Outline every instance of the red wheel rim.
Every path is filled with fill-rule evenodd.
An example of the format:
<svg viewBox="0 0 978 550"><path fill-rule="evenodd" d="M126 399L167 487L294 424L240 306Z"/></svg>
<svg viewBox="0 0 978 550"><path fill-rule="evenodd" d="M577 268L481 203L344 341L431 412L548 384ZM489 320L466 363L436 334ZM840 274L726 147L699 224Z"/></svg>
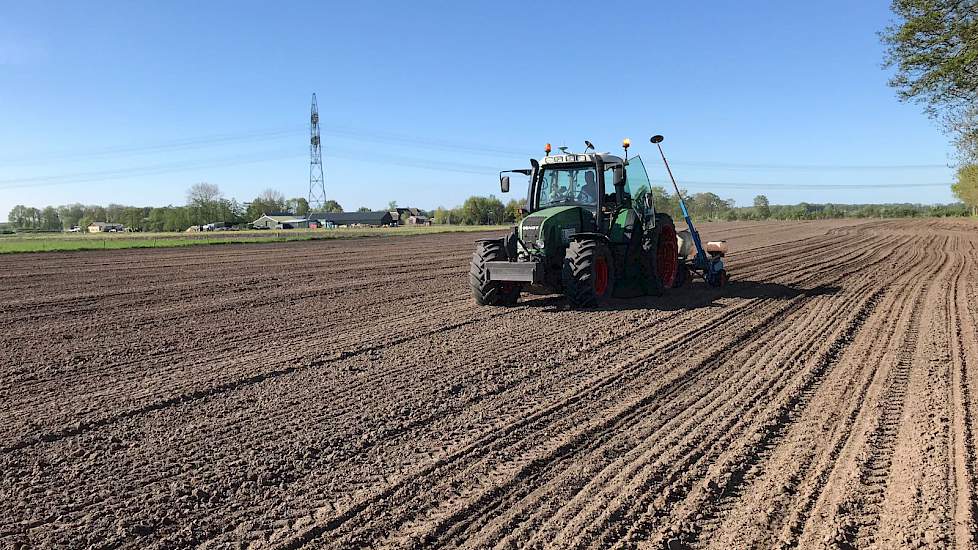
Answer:
<svg viewBox="0 0 978 550"><path fill-rule="evenodd" d="M594 288L596 295L603 296L607 290L609 279L609 271L607 261L602 255L596 258L594 269L595 275Z"/></svg>
<svg viewBox="0 0 978 550"><path fill-rule="evenodd" d="M675 231L673 227L667 225L662 228L659 237L657 252L656 272L663 285L667 288L672 287L675 281L678 264L678 244Z"/></svg>

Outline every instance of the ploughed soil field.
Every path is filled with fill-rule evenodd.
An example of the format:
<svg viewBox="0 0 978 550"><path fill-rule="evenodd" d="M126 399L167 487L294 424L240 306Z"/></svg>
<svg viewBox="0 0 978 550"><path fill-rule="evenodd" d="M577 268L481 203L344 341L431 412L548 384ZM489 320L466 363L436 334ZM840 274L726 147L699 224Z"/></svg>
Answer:
<svg viewBox="0 0 978 550"><path fill-rule="evenodd" d="M174 249L11 255L0 258L0 547L457 547L842 548L975 547L978 495L978 223L950 220L703 224L704 238L729 240L731 285L719 291L697 282L659 298L618 301L598 310L574 311L556 296L525 296L515 308L478 308L471 298L466 272L476 236L463 234Z"/></svg>

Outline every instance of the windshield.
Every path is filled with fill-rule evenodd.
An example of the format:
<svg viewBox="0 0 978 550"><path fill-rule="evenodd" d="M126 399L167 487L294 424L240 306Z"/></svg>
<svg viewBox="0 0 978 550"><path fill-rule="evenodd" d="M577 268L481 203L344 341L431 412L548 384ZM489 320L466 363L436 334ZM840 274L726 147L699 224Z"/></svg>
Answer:
<svg viewBox="0 0 978 550"><path fill-rule="evenodd" d="M575 166L548 166L544 168L541 177L539 204L540 208L563 205L575 205L596 207L598 190L596 173L594 165L579 165Z"/></svg>

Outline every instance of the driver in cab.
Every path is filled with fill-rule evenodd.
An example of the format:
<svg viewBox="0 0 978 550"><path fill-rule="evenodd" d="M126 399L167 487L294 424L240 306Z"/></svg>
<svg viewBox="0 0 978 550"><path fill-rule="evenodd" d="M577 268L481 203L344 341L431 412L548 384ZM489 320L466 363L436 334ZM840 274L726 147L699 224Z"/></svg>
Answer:
<svg viewBox="0 0 978 550"><path fill-rule="evenodd" d="M577 195L576 200L577 202L585 204L594 204L597 199L597 187L595 174L592 170L585 171L585 183Z"/></svg>

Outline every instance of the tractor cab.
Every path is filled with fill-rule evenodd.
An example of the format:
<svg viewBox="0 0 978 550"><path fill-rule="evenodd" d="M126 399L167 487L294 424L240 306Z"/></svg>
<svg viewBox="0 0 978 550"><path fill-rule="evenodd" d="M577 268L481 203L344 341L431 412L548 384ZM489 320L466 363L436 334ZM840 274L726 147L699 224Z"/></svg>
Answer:
<svg viewBox="0 0 978 550"><path fill-rule="evenodd" d="M508 173L519 173L529 176L525 217L516 229L526 252L539 252L549 247L567 245L573 235L580 233L598 233L607 235L614 230L622 213L629 212L628 223L634 226L636 217L654 224L654 208L649 192L649 180L641 157L627 159L607 153L566 153L557 155L548 155L541 161L531 160L532 170L511 170L500 174L501 191L508 192L510 180Z"/></svg>
<svg viewBox="0 0 978 550"><path fill-rule="evenodd" d="M532 178L527 208L531 212L563 206L576 206L586 211L593 226L592 230L606 228L608 219L613 211L631 199L625 187L626 164L622 158L608 154L568 154L545 157L537 167L535 182Z"/></svg>

